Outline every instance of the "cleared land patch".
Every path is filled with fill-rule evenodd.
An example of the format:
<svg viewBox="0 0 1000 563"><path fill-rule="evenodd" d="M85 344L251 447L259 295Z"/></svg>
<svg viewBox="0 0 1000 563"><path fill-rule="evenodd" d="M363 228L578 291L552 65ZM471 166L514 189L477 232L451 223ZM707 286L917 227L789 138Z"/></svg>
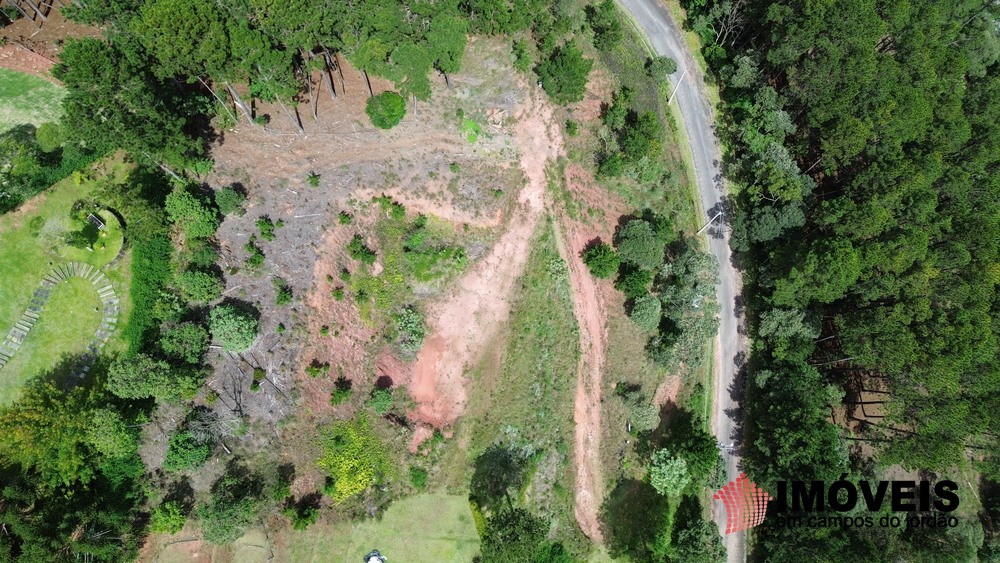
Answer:
<svg viewBox="0 0 1000 563"><path fill-rule="evenodd" d="M23 73L0 67L0 132L6 131L18 125L27 124L39 125L49 122L57 122L62 114L61 102L65 93L64 89L43 79Z"/></svg>

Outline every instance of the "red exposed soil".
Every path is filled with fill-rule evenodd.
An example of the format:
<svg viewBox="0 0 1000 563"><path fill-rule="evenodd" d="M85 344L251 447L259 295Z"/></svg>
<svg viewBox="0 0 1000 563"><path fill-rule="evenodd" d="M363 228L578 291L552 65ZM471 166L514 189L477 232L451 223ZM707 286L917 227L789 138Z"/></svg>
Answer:
<svg viewBox="0 0 1000 563"><path fill-rule="evenodd" d="M494 339L507 318L513 289L526 263L530 239L542 214L546 179L545 173L548 162L561 152L561 138L558 126L554 124L551 107L536 93L516 110L516 141L527 183L518 196L518 203L508 223L508 230L503 233L486 258L476 263L447 298L432 307L429 317L430 335L418 356L409 392L418 404L411 416L416 420L441 428L451 424L464 412L467 396L464 381L464 369L479 358L487 344Z"/></svg>
<svg viewBox="0 0 1000 563"><path fill-rule="evenodd" d="M58 82L51 75L50 71L55 62L38 54L33 52L26 48L16 44L8 44L0 47L0 67L37 76L58 84Z"/></svg>
<svg viewBox="0 0 1000 563"><path fill-rule="evenodd" d="M47 79L52 80L47 71L54 61L58 61L62 48L63 42L66 38L99 37L102 32L97 28L68 21L63 17L59 8L55 7L48 13L46 21L40 20L38 25L23 17L18 19L13 23L4 27L0 27L0 39L6 40L8 44L16 44L38 55L43 60L49 60L49 66L42 69L42 73L32 72L31 67L24 69L9 67L15 70L32 73Z"/></svg>

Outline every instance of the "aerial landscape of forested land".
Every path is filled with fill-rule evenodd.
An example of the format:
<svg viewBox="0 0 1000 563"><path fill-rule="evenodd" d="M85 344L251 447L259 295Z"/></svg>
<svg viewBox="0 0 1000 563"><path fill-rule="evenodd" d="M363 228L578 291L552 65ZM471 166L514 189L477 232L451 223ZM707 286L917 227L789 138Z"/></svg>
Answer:
<svg viewBox="0 0 1000 563"><path fill-rule="evenodd" d="M716 111L730 197L724 217L745 287L736 308L746 311L751 346L741 374L742 469L769 491L779 481L952 479L962 485L959 527L939 529L782 528L765 523L747 536L751 560L997 560L1000 556L996 288L1000 275L997 6L988 2L807 3L686 0L669 4L704 69L655 55L633 20L612 1L310 1L88 0L51 11L44 21L5 5L0 103L0 406L0 561L358 560L375 548L394 561L726 561L710 495L727 477L711 418L718 265L701 237L713 210L700 210L684 132L668 104L678 80L703 70Z"/></svg>
<svg viewBox="0 0 1000 563"><path fill-rule="evenodd" d="M706 505L720 462L707 414L708 342L713 332L713 264L697 241L698 214L666 101L676 62L650 53L613 3L397 2L224 2L157 0L76 2L38 22L7 9L6 37L15 66L45 79L12 73L22 83L4 92L2 262L5 327L1 422L0 552L5 560L357 560L376 547L393 559L500 561L725 557Z"/></svg>

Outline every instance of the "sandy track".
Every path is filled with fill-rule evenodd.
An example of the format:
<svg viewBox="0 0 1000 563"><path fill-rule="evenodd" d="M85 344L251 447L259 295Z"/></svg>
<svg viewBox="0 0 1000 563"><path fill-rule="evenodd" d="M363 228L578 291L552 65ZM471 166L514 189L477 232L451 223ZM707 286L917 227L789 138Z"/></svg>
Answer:
<svg viewBox="0 0 1000 563"><path fill-rule="evenodd" d="M449 296L432 308L428 321L429 336L418 356L409 389L417 405L411 417L419 421L441 428L452 424L464 411L467 399L464 378L464 370L479 358L486 345L493 340L507 319L514 287L524 269L529 254L531 237L544 211L545 171L548 161L558 156L562 150L560 130L553 120L551 107L536 93L517 108L515 134L526 182L518 197L518 205L509 220L508 227L485 259L478 262L462 278Z"/></svg>

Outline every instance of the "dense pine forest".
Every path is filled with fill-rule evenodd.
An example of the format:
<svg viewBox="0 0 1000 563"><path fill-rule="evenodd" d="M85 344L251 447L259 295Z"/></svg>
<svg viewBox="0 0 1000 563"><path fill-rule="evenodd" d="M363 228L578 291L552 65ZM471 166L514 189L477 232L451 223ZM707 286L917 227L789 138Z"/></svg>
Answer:
<svg viewBox="0 0 1000 563"><path fill-rule="evenodd" d="M995 2L862 1L841 2L687 2L691 26L704 41L704 53L721 88L728 175L736 187L732 236L746 275L753 347L747 377L745 460L749 475L767 487L779 480L836 480L843 474L872 479L893 463L938 478L952 478L969 463L987 479L1000 480L1000 458L996 457L1000 407L1000 379L997 314L1000 277L1000 132L1000 39L997 32L999 11ZM826 560L974 559L984 536L974 513L956 529L860 531L761 528L757 555L776 560L803 560L821 552ZM865 406L883 414L845 423L842 414L858 406L862 389L880 391ZM999 530L987 527L982 557L996 557ZM979 492L965 488L970 504Z"/></svg>

